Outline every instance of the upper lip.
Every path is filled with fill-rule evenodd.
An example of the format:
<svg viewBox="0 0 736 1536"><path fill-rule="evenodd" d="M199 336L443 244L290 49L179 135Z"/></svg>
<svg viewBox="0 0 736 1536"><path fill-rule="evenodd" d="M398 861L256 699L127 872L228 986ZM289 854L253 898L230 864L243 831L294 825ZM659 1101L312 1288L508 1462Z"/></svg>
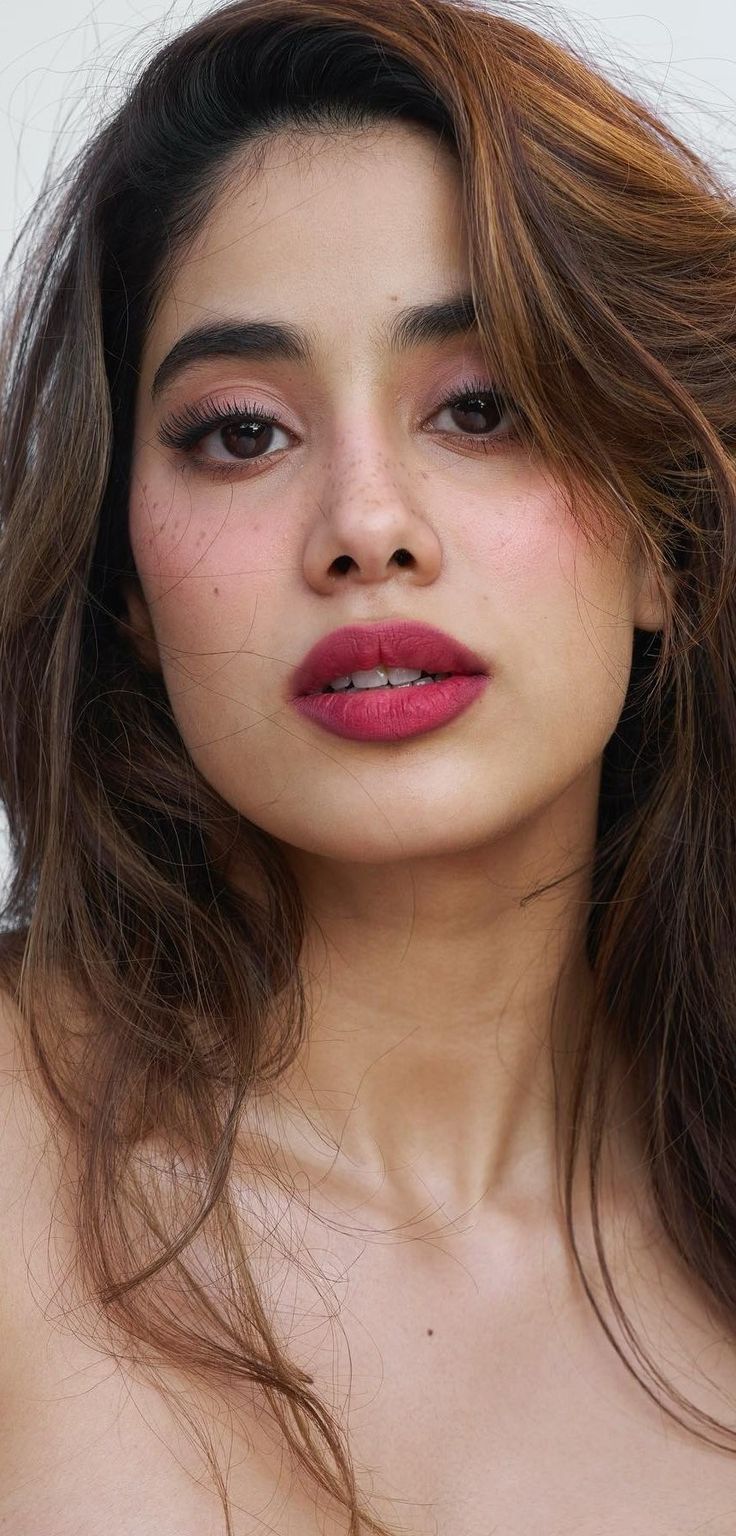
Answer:
<svg viewBox="0 0 736 1536"><path fill-rule="evenodd" d="M418 621L392 620L365 626L351 625L333 631L319 640L308 652L292 675L292 696L297 697L325 686L337 677L348 675L359 670L371 670L378 666L414 667L431 673L487 674L487 668L482 659L459 640L434 627Z"/></svg>

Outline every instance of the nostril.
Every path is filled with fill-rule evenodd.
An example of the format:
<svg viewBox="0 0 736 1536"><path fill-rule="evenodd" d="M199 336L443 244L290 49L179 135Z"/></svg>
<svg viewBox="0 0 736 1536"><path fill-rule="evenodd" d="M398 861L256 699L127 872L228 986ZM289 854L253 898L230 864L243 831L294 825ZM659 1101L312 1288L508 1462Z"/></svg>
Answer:
<svg viewBox="0 0 736 1536"><path fill-rule="evenodd" d="M397 562L401 567L411 563L413 557L411 556L410 552L403 548L396 551L394 557Z"/></svg>
<svg viewBox="0 0 736 1536"><path fill-rule="evenodd" d="M331 569L343 575L349 569L353 562L351 556L343 555L335 559L332 563Z"/></svg>

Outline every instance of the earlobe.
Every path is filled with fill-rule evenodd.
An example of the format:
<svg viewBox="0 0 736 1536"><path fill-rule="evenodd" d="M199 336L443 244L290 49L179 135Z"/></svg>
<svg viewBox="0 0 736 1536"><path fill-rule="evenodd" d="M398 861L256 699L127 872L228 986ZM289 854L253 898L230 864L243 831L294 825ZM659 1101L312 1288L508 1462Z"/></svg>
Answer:
<svg viewBox="0 0 736 1536"><path fill-rule="evenodd" d="M121 585L123 601L121 614L115 621L117 630L123 642L131 648L143 666L150 671L161 672L160 657L148 606L137 575L132 575L125 578Z"/></svg>

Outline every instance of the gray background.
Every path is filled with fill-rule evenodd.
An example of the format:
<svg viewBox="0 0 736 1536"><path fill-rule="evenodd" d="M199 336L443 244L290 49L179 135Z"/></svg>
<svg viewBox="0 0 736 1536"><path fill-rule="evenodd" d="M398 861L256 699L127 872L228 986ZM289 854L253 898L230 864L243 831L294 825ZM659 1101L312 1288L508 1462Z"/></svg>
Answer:
<svg viewBox="0 0 736 1536"><path fill-rule="evenodd" d="M211 8L210 0L177 0L164 6L160 0L78 0L29 0L20 4L4 0L0 22L0 261L6 266L14 237L33 202L50 161L60 168L100 119L119 100L139 62L156 49L162 41ZM736 193L736 6L729 0L658 0L641 10L625 5L586 0L581 5L495 4L489 5L556 36L574 41L610 77L642 97L720 170ZM0 883L7 873L7 847L0 807Z"/></svg>

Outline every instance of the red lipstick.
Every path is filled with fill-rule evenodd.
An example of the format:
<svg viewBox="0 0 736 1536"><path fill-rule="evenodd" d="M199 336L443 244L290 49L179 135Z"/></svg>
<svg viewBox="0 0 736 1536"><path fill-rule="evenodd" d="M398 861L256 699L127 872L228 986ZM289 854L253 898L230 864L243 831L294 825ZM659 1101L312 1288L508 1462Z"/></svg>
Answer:
<svg viewBox="0 0 736 1536"><path fill-rule="evenodd" d="M300 714L333 734L358 740L399 740L435 729L460 715L483 692L490 678L484 661L460 641L438 629L419 622L394 620L366 626L346 626L325 636L310 650L292 676L291 702ZM440 680L413 684L323 691L333 680L379 667L411 668L430 674L448 674Z"/></svg>

